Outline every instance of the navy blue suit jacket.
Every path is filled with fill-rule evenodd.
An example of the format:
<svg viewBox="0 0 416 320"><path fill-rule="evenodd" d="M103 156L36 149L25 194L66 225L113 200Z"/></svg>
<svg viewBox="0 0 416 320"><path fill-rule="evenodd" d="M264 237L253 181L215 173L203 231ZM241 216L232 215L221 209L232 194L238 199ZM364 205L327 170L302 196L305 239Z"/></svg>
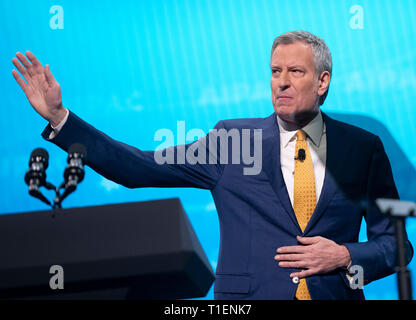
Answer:
<svg viewBox="0 0 416 320"><path fill-rule="evenodd" d="M211 191L219 215L220 231L220 246L214 290L215 299L294 299L296 286L288 275L296 269L281 268L274 259L278 247L297 244L296 236L321 236L345 245L349 250L353 265L363 266L365 284L393 273L396 262L396 245L393 225L372 206L365 210L358 204L363 200L373 200L377 198L398 198L389 161L379 137L362 129L332 119L323 113L327 135L327 160L323 188L314 213L304 232L300 229L287 192L280 166L280 141L278 124L275 113L266 118L236 119L219 121L215 129L262 129L262 169L258 175L243 175L244 164L170 164L158 165L154 159L154 151L143 151L112 139L70 112L68 119L58 135L51 141L66 151L76 141L87 147L87 164L104 177L129 188L148 187L194 187L207 189ZM335 270L329 273L316 275L307 278L307 283L312 299L364 299L363 290L351 289L345 276L345 270ZM368 241L358 243L359 232L363 216L366 220ZM212 138L209 133L206 137L185 146L186 150L195 143L205 142ZM48 126L41 135L47 140L52 129ZM413 250L409 242L409 262L413 254ZM177 146L172 147L176 155Z"/></svg>

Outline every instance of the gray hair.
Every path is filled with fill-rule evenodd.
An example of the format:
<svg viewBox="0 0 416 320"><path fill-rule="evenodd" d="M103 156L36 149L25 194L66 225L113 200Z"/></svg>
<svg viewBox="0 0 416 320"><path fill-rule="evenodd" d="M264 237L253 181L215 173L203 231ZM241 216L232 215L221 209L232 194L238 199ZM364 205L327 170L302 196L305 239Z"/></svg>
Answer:
<svg viewBox="0 0 416 320"><path fill-rule="evenodd" d="M329 72L330 76L332 76L332 60L330 51L325 42L320 38L306 31L298 30L300 31L293 31L285 33L279 36L274 40L271 52L272 57L273 53L277 46L281 45L290 44L297 42L303 42L309 44L311 47L314 58L315 70L318 77L320 76L322 72L327 71ZM321 106L323 104L327 96L329 90L328 86L328 90L321 96L319 102Z"/></svg>

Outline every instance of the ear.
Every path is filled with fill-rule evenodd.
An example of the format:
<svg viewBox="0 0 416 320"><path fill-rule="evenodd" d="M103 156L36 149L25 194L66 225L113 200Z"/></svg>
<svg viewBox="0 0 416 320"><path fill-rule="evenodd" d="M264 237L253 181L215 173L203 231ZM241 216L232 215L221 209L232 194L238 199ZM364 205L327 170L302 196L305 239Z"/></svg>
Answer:
<svg viewBox="0 0 416 320"><path fill-rule="evenodd" d="M329 72L327 71L323 71L319 77L318 80L318 88L317 92L319 96L322 96L328 89L330 81L331 76Z"/></svg>

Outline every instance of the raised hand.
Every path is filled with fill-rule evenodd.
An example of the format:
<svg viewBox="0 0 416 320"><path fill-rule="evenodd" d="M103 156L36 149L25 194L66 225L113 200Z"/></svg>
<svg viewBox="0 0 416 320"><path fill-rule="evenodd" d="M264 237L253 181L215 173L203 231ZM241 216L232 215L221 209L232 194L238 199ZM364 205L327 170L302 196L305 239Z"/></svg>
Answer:
<svg viewBox="0 0 416 320"><path fill-rule="evenodd" d="M28 61L22 53L16 52L17 59L13 57L12 62L27 82L25 82L16 70L12 71L14 78L22 89L33 108L44 118L51 123L52 126L57 126L66 115L66 109L63 107L60 86L50 71L49 65L43 66L31 52L27 51L26 54L29 59Z"/></svg>

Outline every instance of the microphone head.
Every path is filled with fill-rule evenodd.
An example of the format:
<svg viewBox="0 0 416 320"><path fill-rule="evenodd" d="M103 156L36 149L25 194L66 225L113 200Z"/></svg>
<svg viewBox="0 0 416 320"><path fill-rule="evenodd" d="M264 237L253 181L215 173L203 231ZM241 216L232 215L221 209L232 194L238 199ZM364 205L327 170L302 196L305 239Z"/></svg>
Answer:
<svg viewBox="0 0 416 320"><path fill-rule="evenodd" d="M48 153L45 149L41 148L36 148L38 149L33 150L30 156L29 163L29 168L25 175L25 181L27 185L37 187L45 185L46 179L46 170L48 167L48 161L49 157Z"/></svg>
<svg viewBox="0 0 416 320"><path fill-rule="evenodd" d="M305 149L302 148L298 150L298 154L299 155L295 156L295 160L297 160L304 161L306 158L306 154Z"/></svg>
<svg viewBox="0 0 416 320"><path fill-rule="evenodd" d="M74 143L69 147L68 152L68 156L67 160L68 164L64 172L64 177L66 185L71 179L76 178L78 183L82 181L84 177L85 172L83 167L86 159L87 152L85 146L79 143Z"/></svg>
<svg viewBox="0 0 416 320"><path fill-rule="evenodd" d="M36 148L36 149L32 151L29 162L29 166L31 166L33 162L39 162L39 161L44 163L44 169L46 170L48 167L49 154L48 153L45 149L41 148Z"/></svg>

